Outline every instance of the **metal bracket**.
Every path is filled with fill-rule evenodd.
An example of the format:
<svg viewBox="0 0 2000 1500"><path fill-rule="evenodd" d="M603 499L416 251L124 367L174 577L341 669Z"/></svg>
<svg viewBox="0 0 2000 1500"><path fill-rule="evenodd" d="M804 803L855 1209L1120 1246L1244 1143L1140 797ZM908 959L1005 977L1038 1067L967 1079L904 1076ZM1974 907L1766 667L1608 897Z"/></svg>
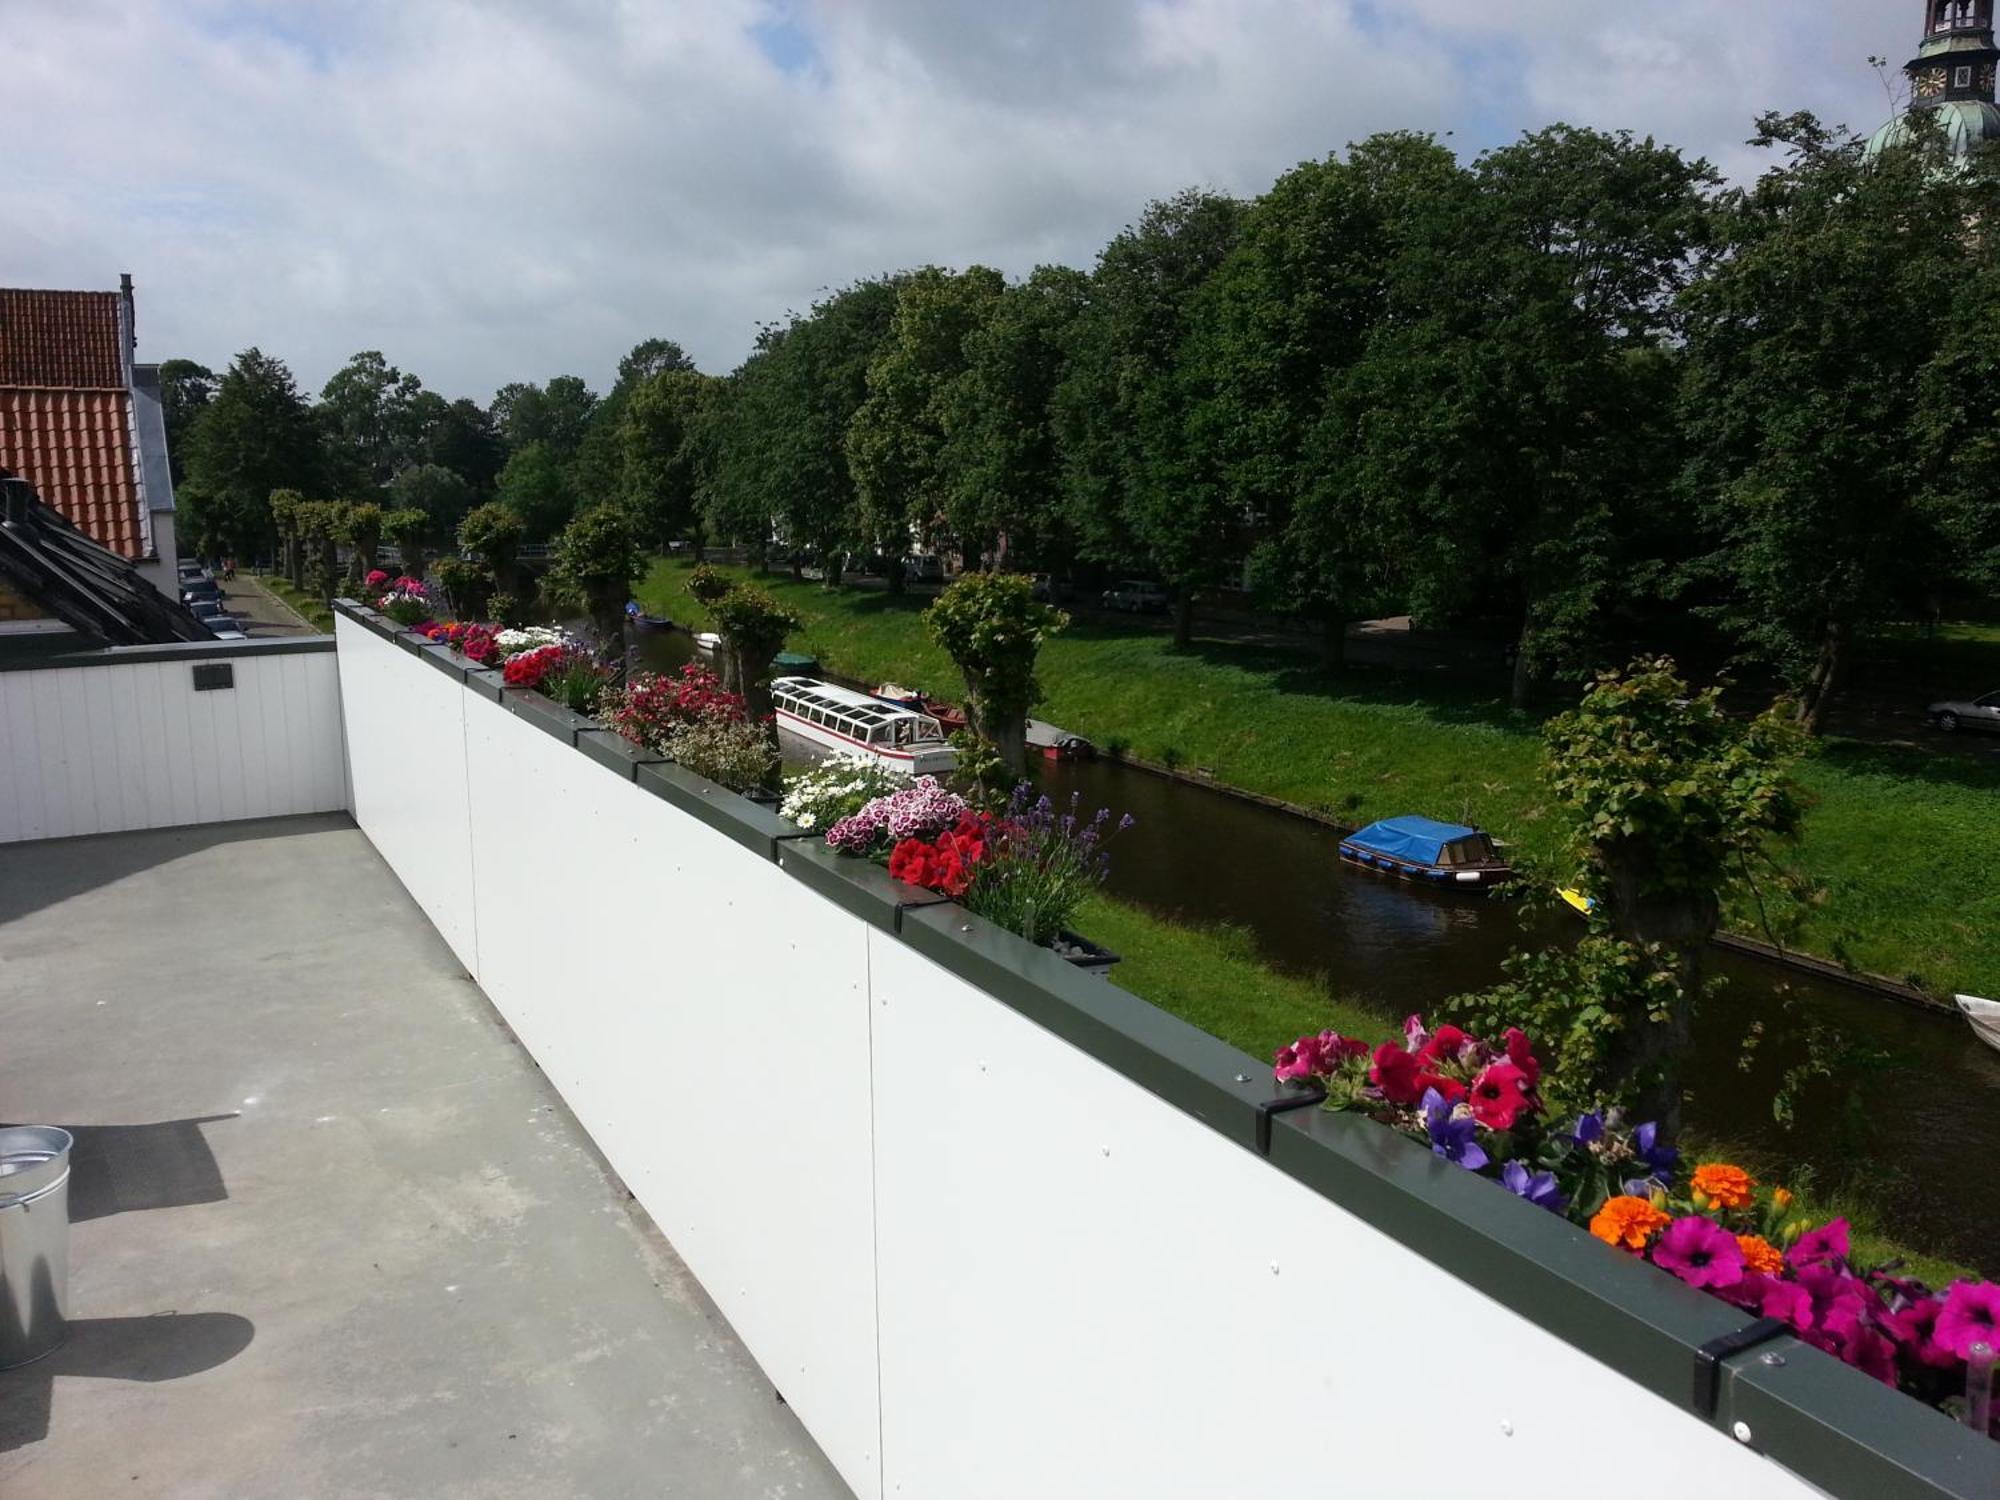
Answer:
<svg viewBox="0 0 2000 1500"><path fill-rule="evenodd" d="M1260 1101L1256 1106L1255 1141L1258 1154L1268 1157L1271 1150L1274 1118L1279 1115L1317 1106L1324 1103L1328 1096L1325 1087L1315 1080L1305 1087L1299 1088L1273 1099Z"/></svg>
<svg viewBox="0 0 2000 1500"><path fill-rule="evenodd" d="M1735 1331L1710 1340L1695 1351L1693 1378L1693 1403L1695 1411L1705 1419L1712 1419L1717 1411L1723 1365L1727 1359L1772 1339L1791 1332L1789 1325L1780 1319L1765 1317Z"/></svg>
<svg viewBox="0 0 2000 1500"><path fill-rule="evenodd" d="M932 899L898 902L895 908L893 930L898 932L902 931L903 917L907 912L954 904L951 897L939 895Z"/></svg>

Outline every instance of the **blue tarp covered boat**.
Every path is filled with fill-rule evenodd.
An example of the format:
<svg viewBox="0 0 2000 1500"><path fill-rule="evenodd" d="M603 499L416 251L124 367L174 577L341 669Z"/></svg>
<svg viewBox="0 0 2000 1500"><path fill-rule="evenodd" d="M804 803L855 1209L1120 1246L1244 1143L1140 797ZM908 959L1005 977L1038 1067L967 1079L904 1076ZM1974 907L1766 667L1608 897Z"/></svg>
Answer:
<svg viewBox="0 0 2000 1500"><path fill-rule="evenodd" d="M1442 885L1481 886L1496 884L1513 876L1512 868L1497 849L1489 835L1471 826L1443 823L1416 815L1380 820L1343 839L1338 849L1342 861L1401 878Z"/></svg>

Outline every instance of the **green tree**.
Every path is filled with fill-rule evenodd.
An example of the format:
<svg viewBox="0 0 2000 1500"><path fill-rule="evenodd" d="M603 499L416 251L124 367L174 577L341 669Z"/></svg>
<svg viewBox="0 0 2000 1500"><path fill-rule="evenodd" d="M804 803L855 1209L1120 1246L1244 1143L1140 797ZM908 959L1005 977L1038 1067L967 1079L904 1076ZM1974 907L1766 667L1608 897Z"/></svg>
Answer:
<svg viewBox="0 0 2000 1500"><path fill-rule="evenodd" d="M588 432L599 399L579 376L554 377L545 387L519 382L502 387L492 405L492 417L511 455L535 444L544 444L565 466L575 458Z"/></svg>
<svg viewBox="0 0 2000 1500"><path fill-rule="evenodd" d="M467 484L476 503L492 498L507 450L490 415L470 398L458 398L438 408L422 398L432 395L425 391L416 404L419 429L418 462L448 469Z"/></svg>
<svg viewBox="0 0 2000 1500"><path fill-rule="evenodd" d="M423 509L401 508L386 511L381 518L381 535L398 549L401 571L405 576L425 578L427 561L426 550L429 537L436 533L431 518Z"/></svg>
<svg viewBox="0 0 2000 1500"><path fill-rule="evenodd" d="M535 440L513 451L499 477L497 499L522 519L528 540L541 541L550 539L563 529L577 509L577 499L566 463L553 444Z"/></svg>
<svg viewBox="0 0 2000 1500"><path fill-rule="evenodd" d="M267 503L276 542L275 569L296 588L304 588L304 565L301 508L305 503L303 495L292 489L279 489L272 492Z"/></svg>
<svg viewBox="0 0 2000 1500"><path fill-rule="evenodd" d="M526 537L526 528L519 514L502 502L490 502L469 512L460 524L458 538L461 549L482 567L491 586L487 595L497 614L518 612L521 596L517 554Z"/></svg>
<svg viewBox="0 0 2000 1500"><path fill-rule="evenodd" d="M982 326L1005 291L1004 277L982 266L957 274L928 266L900 285L889 337L867 372L868 398L855 413L847 434L847 458L855 480L865 534L890 558L890 590L901 589L903 557L911 550L912 534L928 536L945 517L946 481L943 469L947 417L956 383L967 369L966 340ZM957 537L969 556L977 557L984 537Z"/></svg>
<svg viewBox="0 0 2000 1500"><path fill-rule="evenodd" d="M273 490L294 489L309 493L317 488L325 471L319 433L309 408L299 395L292 374L282 362L252 347L238 356L219 382L215 397L195 422L188 444L185 499L196 536L207 538L204 550L258 554L275 539L268 501Z"/></svg>
<svg viewBox="0 0 2000 1500"><path fill-rule="evenodd" d="M1026 718L1041 694L1035 671L1042 642L1068 626L1068 615L1034 599L1031 579L1023 575L991 572L965 574L943 591L924 615L927 630L958 666L966 686L970 724L1016 776L1026 767Z"/></svg>
<svg viewBox="0 0 2000 1500"><path fill-rule="evenodd" d="M1065 372L1055 400L1067 502L1084 553L1101 563L1148 566L1175 591L1175 643L1190 641L1195 592L1216 582L1233 551L1235 519L1212 454L1191 441L1188 416L1196 393L1183 361L1196 295L1233 249L1243 205L1223 195L1192 189L1152 205L1104 249L1092 274L1089 309L1071 325Z"/></svg>
<svg viewBox="0 0 2000 1500"><path fill-rule="evenodd" d="M384 521L384 512L380 506L370 501L345 505L341 518L340 540L348 544L353 551L349 580L350 587L356 587L375 568Z"/></svg>
<svg viewBox="0 0 2000 1500"><path fill-rule="evenodd" d="M1694 1009L1704 989L1704 957L1730 893L1752 886L1769 864L1771 841L1795 836L1804 808L1792 771L1803 747L1799 733L1781 708L1746 722L1724 712L1717 688L1694 693L1667 659L1637 661L1623 672L1602 672L1576 709L1551 720L1545 730L1550 789L1564 823L1577 886L1596 901L1595 921L1627 947L1619 956L1642 985L1643 1001L1620 1015L1604 1055L1607 1077L1638 1081L1633 1107L1677 1135L1682 1101L1680 1069L1691 1047Z"/></svg>
<svg viewBox="0 0 2000 1500"><path fill-rule="evenodd" d="M770 691L773 662L789 635L802 627L802 622L764 590L749 584L736 584L707 604L716 630L722 639L725 685L744 696L752 722L763 724L773 721L774 707Z"/></svg>
<svg viewBox="0 0 2000 1500"><path fill-rule="evenodd" d="M1061 469L1053 407L1062 376L1069 329L1088 302L1089 277L1071 268L1044 266L1019 285L1007 287L963 340L964 370L939 397L945 444L939 459L943 513L952 534L975 548L990 543L1001 558L1023 557L1068 571L1075 545L1062 504Z"/></svg>
<svg viewBox="0 0 2000 1500"><path fill-rule="evenodd" d="M376 494L414 455L413 404L422 392L421 381L389 364L379 350L360 351L324 385L316 413L324 432L332 480L349 495Z"/></svg>
<svg viewBox="0 0 2000 1500"><path fill-rule="evenodd" d="M195 422L217 395L219 380L212 370L192 360L177 358L164 361L159 367L160 396L169 452L171 479L177 487L186 475L187 450Z"/></svg>
<svg viewBox="0 0 2000 1500"><path fill-rule="evenodd" d="M644 563L631 515L623 506L602 503L585 508L565 529L556 543L553 564L544 585L553 601L588 614L602 650L614 660L623 657L625 606Z"/></svg>
<svg viewBox="0 0 2000 1500"><path fill-rule="evenodd" d="M385 487L387 504L398 509L419 511L428 519L430 533L447 537L455 532L460 521L477 504L477 492L461 474L438 463L423 463L402 470Z"/></svg>
<svg viewBox="0 0 2000 1500"><path fill-rule="evenodd" d="M1729 252L1685 297L1689 349L1683 416L1692 448L1687 478L1716 542L1697 575L1725 592L1721 615L1749 654L1775 667L1798 696L1801 722L1818 733L1860 635L1876 620L1920 608L1936 581L1941 546L1935 502L1952 491L1949 455L1977 455L1962 441L1978 427L1982 392L1952 389L1970 333L1955 326L1991 237L1966 228L2000 213L1990 170L1947 168L1942 134L1928 131L1868 162L1858 141L1799 115L1763 119L1758 141L1787 153L1755 186L1726 194L1721 213Z"/></svg>
<svg viewBox="0 0 2000 1500"><path fill-rule="evenodd" d="M713 481L715 465L713 438L717 427L710 414L721 382L692 369L674 367L656 374L633 390L624 406L619 432L623 497L639 520L642 538L656 549L687 535L702 523L707 490Z"/></svg>

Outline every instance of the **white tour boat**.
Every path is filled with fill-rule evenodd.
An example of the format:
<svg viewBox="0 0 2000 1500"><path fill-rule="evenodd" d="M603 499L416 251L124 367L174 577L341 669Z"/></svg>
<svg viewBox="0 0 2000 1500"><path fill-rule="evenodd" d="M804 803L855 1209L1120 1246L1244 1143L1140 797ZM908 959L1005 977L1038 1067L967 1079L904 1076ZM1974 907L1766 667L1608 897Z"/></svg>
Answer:
<svg viewBox="0 0 2000 1500"><path fill-rule="evenodd" d="M945 775L957 766L957 753L946 741L942 726L931 716L819 680L805 677L783 677L772 680L771 693L779 727L805 740L840 752L869 755L891 770L914 775Z"/></svg>
<svg viewBox="0 0 2000 1500"><path fill-rule="evenodd" d="M2000 1051L2000 1002L1959 993L1956 997L1958 1006L1971 1025L1979 1039Z"/></svg>

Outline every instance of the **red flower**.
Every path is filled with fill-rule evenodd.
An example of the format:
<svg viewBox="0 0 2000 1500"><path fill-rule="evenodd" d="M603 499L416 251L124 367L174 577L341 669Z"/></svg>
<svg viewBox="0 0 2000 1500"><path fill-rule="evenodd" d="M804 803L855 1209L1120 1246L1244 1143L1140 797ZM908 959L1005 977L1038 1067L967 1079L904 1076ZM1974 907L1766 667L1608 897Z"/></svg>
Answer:
<svg viewBox="0 0 2000 1500"><path fill-rule="evenodd" d="M1531 1090L1538 1084L1541 1066L1534 1053L1532 1043L1526 1034L1519 1027L1509 1027L1505 1034L1505 1049L1507 1057L1525 1076L1526 1086Z"/></svg>
<svg viewBox="0 0 2000 1500"><path fill-rule="evenodd" d="M1370 1080L1389 1102L1401 1105L1413 1105L1422 1097L1423 1087L1417 1058L1390 1041L1376 1047L1370 1072Z"/></svg>
<svg viewBox="0 0 2000 1500"><path fill-rule="evenodd" d="M1512 1062L1496 1062L1483 1069L1473 1081L1470 1104L1475 1120L1491 1129L1511 1129L1522 1112L1532 1112L1535 1104L1529 1094L1528 1080L1522 1069Z"/></svg>
<svg viewBox="0 0 2000 1500"><path fill-rule="evenodd" d="M1457 1062L1461 1050L1469 1039L1464 1030L1449 1024L1443 1024L1436 1029L1415 1055L1426 1062L1448 1064Z"/></svg>
<svg viewBox="0 0 2000 1500"><path fill-rule="evenodd" d="M1467 1086L1460 1080L1436 1072L1422 1071L1417 1076L1416 1084L1419 1099L1425 1089L1434 1089L1447 1103L1455 1103L1467 1097Z"/></svg>

